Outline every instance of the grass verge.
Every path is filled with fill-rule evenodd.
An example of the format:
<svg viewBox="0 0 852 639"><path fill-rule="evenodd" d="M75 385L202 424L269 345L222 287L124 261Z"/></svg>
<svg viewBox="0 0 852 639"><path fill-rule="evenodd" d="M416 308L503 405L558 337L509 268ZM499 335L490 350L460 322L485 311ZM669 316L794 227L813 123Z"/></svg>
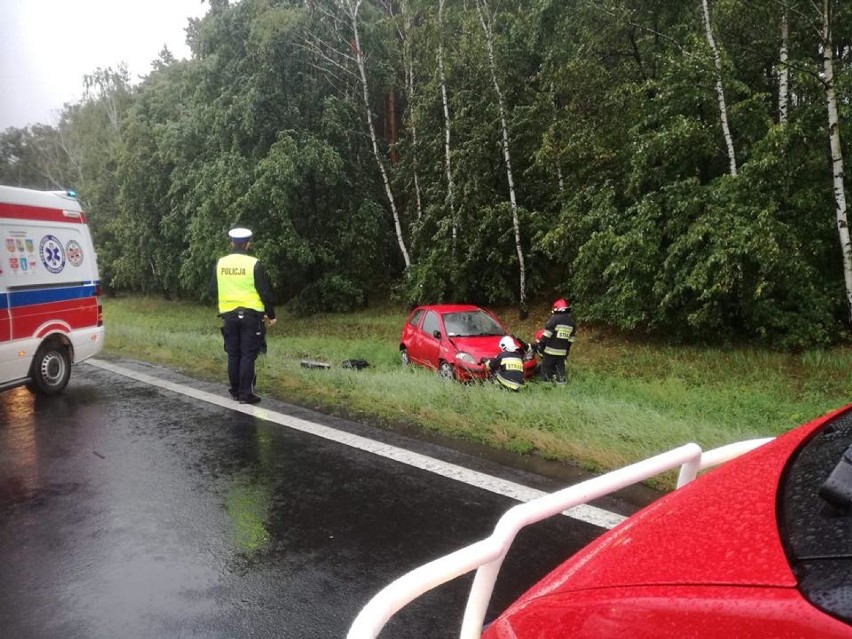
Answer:
<svg viewBox="0 0 852 639"><path fill-rule="evenodd" d="M282 312L268 336L269 352L257 362L259 392L297 404L391 428L401 424L522 454L532 454L598 471L613 469L694 440L705 449L748 438L774 436L852 400L852 348L842 348L793 355L754 349L706 349L647 344L581 326L569 360L569 386L559 388L539 382L528 384L521 393L511 394L489 384L464 385L441 380L435 373L414 367L401 368L398 356L398 335L408 312L397 306L354 313L297 318ZM143 297L105 299L106 355L131 358L168 366L200 379L222 382L222 394L226 394L225 356L215 310L201 305ZM530 338L548 313L545 308L532 311L533 320L513 321L514 311L496 309L513 333ZM300 367L303 357L332 363L331 369L313 370ZM345 359L366 359L371 366L359 371L340 367Z"/></svg>

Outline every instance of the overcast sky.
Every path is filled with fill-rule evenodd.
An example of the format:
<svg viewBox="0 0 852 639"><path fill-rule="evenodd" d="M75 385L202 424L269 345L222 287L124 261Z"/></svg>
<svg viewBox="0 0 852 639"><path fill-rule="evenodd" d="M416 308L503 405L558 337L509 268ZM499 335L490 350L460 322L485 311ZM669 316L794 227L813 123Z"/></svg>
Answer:
<svg viewBox="0 0 852 639"><path fill-rule="evenodd" d="M120 62L126 62L133 82L149 72L163 45L167 45L176 58L187 58L191 54L185 44L185 29L188 17L202 17L206 12L208 3L195 0L0 0L0 132L10 127L21 128L35 123L56 124L63 103L79 101L83 92L83 76L100 67L117 67Z"/></svg>

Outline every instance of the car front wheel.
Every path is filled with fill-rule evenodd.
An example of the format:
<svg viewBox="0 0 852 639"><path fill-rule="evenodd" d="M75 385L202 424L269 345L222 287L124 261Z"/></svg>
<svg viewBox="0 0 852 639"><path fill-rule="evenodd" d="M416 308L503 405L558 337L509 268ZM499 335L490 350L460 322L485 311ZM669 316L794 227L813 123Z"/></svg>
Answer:
<svg viewBox="0 0 852 639"><path fill-rule="evenodd" d="M401 349L400 352L400 358L401 364L404 368L410 364L410 360L406 349Z"/></svg>
<svg viewBox="0 0 852 639"><path fill-rule="evenodd" d="M58 394L64 390L70 378L71 365L68 350L63 346L56 344L44 344L39 349L32 363L30 389L48 395Z"/></svg>
<svg viewBox="0 0 852 639"><path fill-rule="evenodd" d="M441 377L445 379L453 380L455 377L455 373L453 365L445 361L440 364L438 372Z"/></svg>

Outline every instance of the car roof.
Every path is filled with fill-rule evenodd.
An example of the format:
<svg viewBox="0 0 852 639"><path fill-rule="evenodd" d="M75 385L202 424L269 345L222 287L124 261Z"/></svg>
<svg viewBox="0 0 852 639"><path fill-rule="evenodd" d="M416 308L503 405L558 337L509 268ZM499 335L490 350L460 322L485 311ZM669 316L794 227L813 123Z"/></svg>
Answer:
<svg viewBox="0 0 852 639"><path fill-rule="evenodd" d="M430 310L441 314L457 312L476 311L485 311L481 307L468 304L437 304L433 305L422 305L413 310Z"/></svg>

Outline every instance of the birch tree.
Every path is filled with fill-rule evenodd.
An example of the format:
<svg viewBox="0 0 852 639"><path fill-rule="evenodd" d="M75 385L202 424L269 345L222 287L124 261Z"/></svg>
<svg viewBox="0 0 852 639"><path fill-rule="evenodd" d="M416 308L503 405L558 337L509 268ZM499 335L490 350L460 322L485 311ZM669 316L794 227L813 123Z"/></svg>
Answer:
<svg viewBox="0 0 852 639"><path fill-rule="evenodd" d="M702 0L702 5L706 39L711 50L715 67L715 87L720 114L721 123L729 160L729 170L731 175L737 175L737 165L733 139L729 127L727 109L722 79L722 69L721 56L713 34L710 15L708 0Z"/></svg>
<svg viewBox="0 0 852 639"><path fill-rule="evenodd" d="M364 0L332 0L328 9L320 3L313 3L312 7L329 22L338 41L334 44L325 41L315 34L306 33L306 46L318 56L326 70L336 77L339 72L345 75L354 75L360 87L360 95L365 122L370 138L372 154L380 174L385 194L392 214L397 242L404 261L406 272L411 266L411 260L406 246L399 212L390 182L389 173L379 147L374 118L369 97L370 92L366 69L366 57L361 44L359 15Z"/></svg>
<svg viewBox="0 0 852 639"><path fill-rule="evenodd" d="M501 126L501 142L507 177L515 243L519 266L519 305L521 318L525 318L527 314L526 287L526 274L524 254L522 246L519 218L511 160L509 141L507 108L503 90L497 75L497 70L494 52L494 26L495 15L490 9L486 0L476 0L476 9L479 21L485 36L491 80L495 91Z"/></svg>
<svg viewBox="0 0 852 639"><path fill-rule="evenodd" d="M415 74L412 47L412 32L416 15L410 6L408 0L399 0L399 15L395 17L395 3L391 0L382 0L385 10L391 18L398 17L396 24L396 29L402 48L402 56L404 79L407 101L407 122L412 144L412 176L414 189L417 218L421 219L423 211L421 189L419 180L418 131L416 112L413 106L415 102Z"/></svg>
<svg viewBox="0 0 852 639"><path fill-rule="evenodd" d="M554 135L558 129L558 112L556 102L554 83L551 80L549 94L551 110L551 129ZM554 163L557 175L558 191L560 200L564 199L565 191L564 179L561 164L561 159L554 149Z"/></svg>
<svg viewBox="0 0 852 639"><path fill-rule="evenodd" d="M51 184L54 189L60 189L67 187L68 169L72 164L72 156L67 153L61 143L60 123L56 129L48 126L33 126L33 144L36 150L36 162L39 171L46 181ZM75 167L78 178L80 175L79 162Z"/></svg>
<svg viewBox="0 0 852 639"><path fill-rule="evenodd" d="M93 73L84 75L85 99L102 103L113 135L117 135L119 131L119 123L122 113L122 103L126 103L129 92L129 72L125 63L121 63L115 71L111 67L103 68L97 68Z"/></svg>
<svg viewBox="0 0 852 639"><path fill-rule="evenodd" d="M821 48L823 68L823 79L828 115L828 129L831 157L833 188L836 213L836 219L841 249L845 284L848 321L852 325L852 248L848 225L846 192L844 182L844 169L834 71L831 0L822 0L822 34Z"/></svg>
<svg viewBox="0 0 852 639"><path fill-rule="evenodd" d="M443 41L445 0L438 0L438 37L437 58L442 105L444 141L444 167L447 184L447 205L451 219L452 247L453 254L455 254L458 228L453 179L451 163L451 132L449 106L447 94L447 86L444 62L444 50Z"/></svg>
<svg viewBox="0 0 852 639"><path fill-rule="evenodd" d="M788 59L789 61L789 11L786 4L782 4L781 9L781 27L779 55L778 76L778 115L780 124L785 124L788 118L789 100L789 79L790 73Z"/></svg>

